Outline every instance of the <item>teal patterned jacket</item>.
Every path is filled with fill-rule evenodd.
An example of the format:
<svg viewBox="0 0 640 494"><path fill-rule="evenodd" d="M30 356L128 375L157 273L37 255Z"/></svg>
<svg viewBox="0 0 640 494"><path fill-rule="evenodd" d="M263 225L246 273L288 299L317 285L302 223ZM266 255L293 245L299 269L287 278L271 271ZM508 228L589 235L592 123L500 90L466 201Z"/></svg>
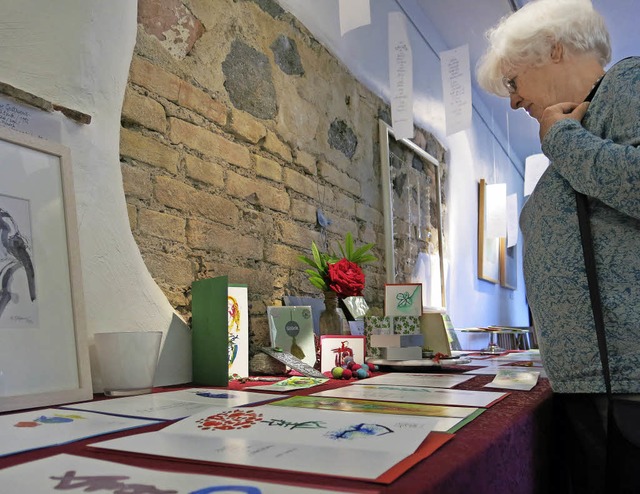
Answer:
<svg viewBox="0 0 640 494"><path fill-rule="evenodd" d="M527 295L539 341L543 363L554 391L564 393L603 393L605 389L589 295L577 217L574 189L590 197L591 224L614 393L640 393L640 57L623 59L606 72L581 124L569 118L555 123L543 139L542 150L551 162L524 206L519 220L524 239L523 264Z"/></svg>

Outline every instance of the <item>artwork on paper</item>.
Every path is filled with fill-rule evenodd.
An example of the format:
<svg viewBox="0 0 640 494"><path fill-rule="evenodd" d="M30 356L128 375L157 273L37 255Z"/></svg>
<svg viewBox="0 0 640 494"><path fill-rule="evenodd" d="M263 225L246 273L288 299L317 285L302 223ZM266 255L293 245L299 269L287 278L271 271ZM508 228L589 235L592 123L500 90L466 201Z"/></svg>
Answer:
<svg viewBox="0 0 640 494"><path fill-rule="evenodd" d="M174 420L183 418L208 408L215 407L223 408L241 406L276 399L282 398L282 394L264 393L224 389L198 388L191 388L183 390L160 392L150 394L100 400L67 405L62 408L68 409L90 411L108 414L164 420Z"/></svg>
<svg viewBox="0 0 640 494"><path fill-rule="evenodd" d="M453 406L478 407L488 408L509 394L507 393L451 389L427 387L384 385L369 385L364 383L357 386L353 385L314 393L310 396L348 398L425 404Z"/></svg>
<svg viewBox="0 0 640 494"><path fill-rule="evenodd" d="M230 284L227 291L228 309L228 345L229 375L236 374L240 376L245 377L249 375L249 334L248 293L248 289L246 285L234 285Z"/></svg>
<svg viewBox="0 0 640 494"><path fill-rule="evenodd" d="M12 492L37 493L66 491L75 492L101 492L105 494L122 493L172 494L185 493L197 494L222 493L271 494L310 494L336 492L319 489L219 476L162 471L130 466L125 464L72 455L63 454L29 462L0 470L0 485L11 486Z"/></svg>
<svg viewBox="0 0 640 494"><path fill-rule="evenodd" d="M364 364L365 350L365 336L350 335L323 335L321 338L321 372L329 372L335 367L342 367L345 363L345 358L350 357L358 364Z"/></svg>
<svg viewBox="0 0 640 494"><path fill-rule="evenodd" d="M422 305L422 283L412 283L410 284L385 284L385 316L421 316L423 308Z"/></svg>
<svg viewBox="0 0 640 494"><path fill-rule="evenodd" d="M439 420L433 431L453 433L481 414L485 409L473 407L446 406L364 400L353 400L341 398L316 397L311 396L293 396L270 404L274 406L285 406L303 408L322 409L349 412L376 413L388 414L426 416L437 417Z"/></svg>
<svg viewBox="0 0 640 494"><path fill-rule="evenodd" d="M35 261L32 248L32 231L29 201L5 195L0 194L0 329L19 328L33 328L38 327L38 314Z"/></svg>
<svg viewBox="0 0 640 494"><path fill-rule="evenodd" d="M439 421L434 417L360 413L344 413L335 411L262 405L258 407L223 409L215 408L195 414L155 432L132 435L89 445L92 449L125 451L143 454L246 466L248 457L252 467L358 478L376 479L417 450Z"/></svg>
<svg viewBox="0 0 640 494"><path fill-rule="evenodd" d="M0 416L0 457L17 453L71 442L108 433L149 425L158 423L157 421L113 416L81 411L56 409L43 409L35 411L8 414Z"/></svg>
<svg viewBox="0 0 640 494"><path fill-rule="evenodd" d="M316 356L311 308L310 306L268 306L267 311L271 341L271 345L291 354L308 365L314 367L316 360Z"/></svg>

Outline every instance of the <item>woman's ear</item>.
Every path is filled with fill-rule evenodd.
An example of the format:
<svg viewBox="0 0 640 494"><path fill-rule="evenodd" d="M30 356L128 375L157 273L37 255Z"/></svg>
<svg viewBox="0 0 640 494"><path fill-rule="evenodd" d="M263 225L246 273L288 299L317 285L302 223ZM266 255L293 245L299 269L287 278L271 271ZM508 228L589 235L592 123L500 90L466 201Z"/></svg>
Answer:
<svg viewBox="0 0 640 494"><path fill-rule="evenodd" d="M563 55L563 46L560 42L556 42L553 46L551 52L551 58L552 62L557 63L561 61L562 61Z"/></svg>

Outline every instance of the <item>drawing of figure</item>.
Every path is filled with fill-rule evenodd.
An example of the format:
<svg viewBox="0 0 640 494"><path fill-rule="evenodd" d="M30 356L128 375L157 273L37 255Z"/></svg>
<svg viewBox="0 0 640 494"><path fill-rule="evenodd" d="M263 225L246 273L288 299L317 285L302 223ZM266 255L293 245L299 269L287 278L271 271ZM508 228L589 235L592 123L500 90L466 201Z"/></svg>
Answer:
<svg viewBox="0 0 640 494"><path fill-rule="evenodd" d="M344 359L348 356L353 357L353 350L349 346L349 341L342 341L340 347L332 349L332 352L336 353L335 358L335 366L339 367L344 364Z"/></svg>
<svg viewBox="0 0 640 494"><path fill-rule="evenodd" d="M10 289L13 278L15 272L21 268L25 269L29 292L32 303L36 298L35 279L33 266L29 251L28 243L25 238L21 235L16 222L8 212L0 207L0 317L14 294L12 293Z"/></svg>

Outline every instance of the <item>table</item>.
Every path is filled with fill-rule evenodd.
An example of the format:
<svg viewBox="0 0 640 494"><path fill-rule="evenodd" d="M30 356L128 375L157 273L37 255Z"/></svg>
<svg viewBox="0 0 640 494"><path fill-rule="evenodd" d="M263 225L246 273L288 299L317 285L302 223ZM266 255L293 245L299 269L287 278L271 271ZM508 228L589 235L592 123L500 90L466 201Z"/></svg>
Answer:
<svg viewBox="0 0 640 494"><path fill-rule="evenodd" d="M131 434L161 429L166 423L157 424L129 431L124 431L72 443L0 458L0 469L57 454L66 453L154 469L245 478L260 481L273 481L362 493L502 494L546 493L551 491L554 435L550 433L552 422L552 393L547 379L540 379L538 384L529 392L514 391L457 432L455 437L432 455L411 469L390 485L382 485L370 482L281 471L272 471L223 465L208 465L129 455L122 453L87 449L87 444ZM457 389L479 389L494 377L482 375L458 385ZM304 395L345 385L346 381L331 380L323 386L298 391L294 394ZM232 381L228 388L246 390L265 383ZM463 366L437 369L446 372L460 372ZM165 388L165 390L185 388L181 386Z"/></svg>

